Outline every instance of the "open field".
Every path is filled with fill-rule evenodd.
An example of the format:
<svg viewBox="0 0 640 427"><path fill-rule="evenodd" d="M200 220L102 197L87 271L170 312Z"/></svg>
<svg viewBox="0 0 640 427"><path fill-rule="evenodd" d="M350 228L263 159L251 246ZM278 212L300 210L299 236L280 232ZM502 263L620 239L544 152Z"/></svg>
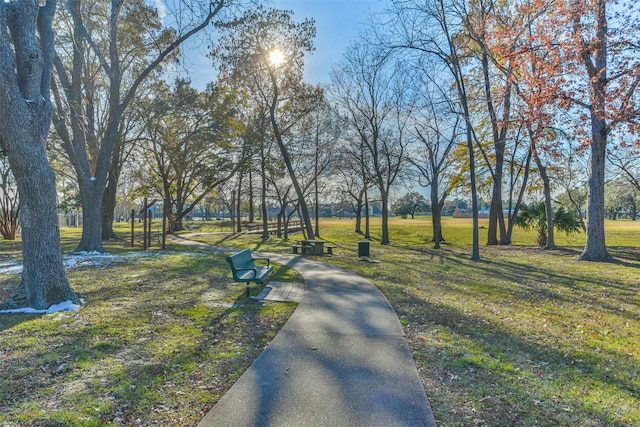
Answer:
<svg viewBox="0 0 640 427"><path fill-rule="evenodd" d="M353 232L354 220L330 220L321 222L321 238L338 244L337 256L316 259L353 269L368 278L384 292L402 321L439 426L627 426L640 425L640 222L623 221L607 222L608 244L619 262L608 264L576 262L583 236L557 235L558 251L544 251L532 246L536 235L515 230L513 247L481 247L482 262L470 262L470 220L446 219L444 233L449 243L441 250L430 249L430 220L393 219L391 233L392 246L379 246L379 223L372 222L371 263L357 258L357 242L363 238ZM243 285L232 285L224 257L171 246L167 254L140 257L122 241L108 243L114 256L109 262L81 264L68 273L73 287L89 301L79 312L46 316L20 315L0 316L0 425L194 425L206 409L210 407L251 362L292 312L294 306L285 304L260 305L243 298ZM292 242L274 238L262 243L256 235L204 234L193 238L215 244L287 253ZM0 275L0 300L18 285L18 275ZM19 256L19 243L0 242L0 256ZM64 250L71 250L79 237L78 230L64 230ZM298 280L294 272L281 268L276 271L277 280ZM199 232L210 232L214 225L201 223ZM486 240L486 230L481 230L481 244Z"/></svg>

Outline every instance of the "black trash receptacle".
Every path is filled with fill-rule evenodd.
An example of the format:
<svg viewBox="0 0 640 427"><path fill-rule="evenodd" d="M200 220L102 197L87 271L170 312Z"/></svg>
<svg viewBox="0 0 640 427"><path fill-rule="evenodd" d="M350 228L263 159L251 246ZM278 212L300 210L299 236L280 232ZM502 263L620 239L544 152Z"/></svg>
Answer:
<svg viewBox="0 0 640 427"><path fill-rule="evenodd" d="M369 257L370 255L370 242L368 241L359 241L358 244L358 256L361 257Z"/></svg>

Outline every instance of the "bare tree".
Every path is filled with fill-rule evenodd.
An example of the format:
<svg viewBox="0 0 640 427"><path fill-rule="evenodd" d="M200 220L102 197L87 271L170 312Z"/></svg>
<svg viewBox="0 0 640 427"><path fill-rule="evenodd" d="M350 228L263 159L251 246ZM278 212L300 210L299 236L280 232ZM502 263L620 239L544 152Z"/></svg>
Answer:
<svg viewBox="0 0 640 427"><path fill-rule="evenodd" d="M366 199L367 187L372 184L367 180L365 169L362 163L362 158L360 154L364 151L361 149L355 150L355 148L360 146L356 143L352 144L348 141L343 141L337 154L334 183L340 196L348 202L351 211L355 216L355 232L359 234L364 234L367 239L370 237L367 228L366 233L362 231L362 213L367 204Z"/></svg>
<svg viewBox="0 0 640 427"><path fill-rule="evenodd" d="M392 0L388 13L391 21L385 27L384 36L380 37L380 43L397 52L412 52L438 62L452 79L457 97L458 110L464 119L465 136L468 152L469 175L473 217L472 260L480 260L478 229L478 197L477 192L474 141L474 129L471 116L470 99L467 87L467 77L464 67L464 60L468 52L466 43L458 36L464 33L464 25L467 14L465 3L454 0L427 0L423 2L416 2L412 0Z"/></svg>
<svg viewBox="0 0 640 427"><path fill-rule="evenodd" d="M334 99L345 113L348 125L358 138L365 153L361 154L367 174L372 180L380 194L382 206L382 233L381 244L385 245L390 244L388 221L389 209L389 199L391 188L403 171L405 155L408 143L407 126L410 115L411 104L409 86L402 68L386 52L368 43L364 39L351 45L346 54L342 63L332 74L332 80L335 87Z"/></svg>
<svg viewBox="0 0 640 427"><path fill-rule="evenodd" d="M335 149L342 127L343 122L328 102L322 102L292 131L293 140L298 141L291 144L293 149L298 148L296 155L301 161L309 164L304 173L298 175L302 177L303 187L309 187L313 196L314 214L315 223L314 232L314 237L320 237L319 217L320 213L320 196L323 184L322 176L329 172L334 160Z"/></svg>
<svg viewBox="0 0 640 427"><path fill-rule="evenodd" d="M509 180L508 195L508 219L506 239L510 242L512 241L512 234L516 221L529 181L529 177L532 155L532 151L530 146L523 143L523 138L520 137L520 130L514 135L508 161L508 175Z"/></svg>
<svg viewBox="0 0 640 427"><path fill-rule="evenodd" d="M446 198L454 188L460 185L460 173L463 168L457 168L454 172L452 167L456 162L456 157L452 155L460 143L460 123L463 118L453 109L452 98L456 97L447 90L431 76L426 73L421 73L422 78L416 78L416 91L421 94L420 107L416 113L414 134L415 144L407 159L418 169L420 183L429 188L431 205L434 249L440 248L440 243L445 241L443 235L441 218L442 210Z"/></svg>
<svg viewBox="0 0 640 427"><path fill-rule="evenodd" d="M621 177L627 181L640 192L640 149L632 147L631 143L608 150L608 158L611 164L617 168Z"/></svg>

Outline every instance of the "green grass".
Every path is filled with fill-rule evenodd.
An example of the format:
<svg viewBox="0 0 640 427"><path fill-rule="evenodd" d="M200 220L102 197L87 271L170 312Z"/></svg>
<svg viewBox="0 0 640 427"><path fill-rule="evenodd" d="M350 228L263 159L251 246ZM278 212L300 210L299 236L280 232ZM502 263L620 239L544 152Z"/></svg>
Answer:
<svg viewBox="0 0 640 427"><path fill-rule="evenodd" d="M371 257L376 263L357 259L357 245L362 236L353 233L353 220L322 221L321 237L338 245L334 257L312 258L352 269L368 278L384 292L400 317L439 426L577 426L639 426L640 420L640 222L607 221L607 242L618 263L577 263L584 236L557 234L558 251L544 251L532 246L537 236L516 229L513 247L481 247L482 262L470 262L470 221L446 219L444 234L449 243L440 250L432 250L429 220L392 220L390 247L379 245L379 222L372 222ZM83 268L68 273L73 287L89 300L80 312L46 316L2 316L0 343L0 425L113 425L145 422L166 425L193 425L257 355L294 308L289 305L258 305L242 297L242 285L232 285L223 256L180 253L186 249L171 245L168 255L152 258L125 258L104 268ZM275 237L263 243L258 236L198 235L197 239L210 243L288 254L295 235L288 242ZM14 256L19 250L15 243L1 242L0 255ZM124 255L131 250L122 241L108 243L110 251ZM299 280L294 272L281 268L276 271L277 280ZM0 290L17 286L17 277L0 279ZM76 234L63 244L71 251ZM481 242L486 241L486 228L481 230ZM200 233L210 225L202 223Z"/></svg>
<svg viewBox="0 0 640 427"><path fill-rule="evenodd" d="M72 287L88 302L80 311L45 316L27 315L1 315L0 321L0 425L40 426L133 425L195 425L259 354L295 309L295 304L261 304L244 297L244 285L233 283L224 254L176 251L142 257L133 252L120 240L107 244L117 255L108 264L75 268L67 273ZM19 283L18 276L0 275L0 297L7 297ZM303 280L293 270L276 265L274 276L281 280ZM75 230L63 230L63 245L71 249L79 238ZM0 242L0 254L15 254L15 243Z"/></svg>
<svg viewBox="0 0 640 427"><path fill-rule="evenodd" d="M546 251L533 247L536 235L516 230L512 247L481 247L482 262L470 262L470 220L449 220L445 224L445 236L450 243L440 250L432 250L430 225L424 220L393 220L391 226L392 246L379 246L379 223L372 223L371 257L376 263L360 261L357 257L357 243L362 237L352 232L354 222L333 220L322 222L321 237L338 245L337 256L316 259L353 269L368 278L384 292L401 319L439 426L500 425L533 426L631 426L640 424L640 244L640 222L620 221L607 223L610 252L619 258L617 263L587 263L575 261L582 249L574 244L584 236L557 235L557 245L568 245L556 251ZM259 248L266 251L288 252L290 242L274 239L261 243L250 237L225 238L226 244ZM221 237L200 236L215 244ZM482 229L481 240L486 239L486 229Z"/></svg>

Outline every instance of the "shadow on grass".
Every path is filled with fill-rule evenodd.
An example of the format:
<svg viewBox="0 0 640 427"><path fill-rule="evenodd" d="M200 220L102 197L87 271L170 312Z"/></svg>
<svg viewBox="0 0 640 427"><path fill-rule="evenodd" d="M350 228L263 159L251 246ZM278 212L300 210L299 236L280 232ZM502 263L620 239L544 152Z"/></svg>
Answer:
<svg viewBox="0 0 640 427"><path fill-rule="evenodd" d="M460 250L410 250L380 255L381 264L361 268L387 296L403 321L416 360L424 374L425 386L438 422L448 425L490 425L632 425L640 420L640 372L637 362L637 329L640 316L639 282L633 272L621 264L612 264L613 268L602 269L602 264L572 262L575 250L557 251L562 258L555 260L551 252L506 247L504 252L490 252L479 262L470 261Z"/></svg>
<svg viewBox="0 0 640 427"><path fill-rule="evenodd" d="M398 312L411 328L421 324L432 337L412 344L417 363L427 372L431 386L448 390L437 395L467 396L467 402L431 401L438 420L438 412L459 404L466 406L455 409L461 414L473 414L486 425L573 425L580 420L588 424L587 419L605 425L628 425L611 411L604 411L610 405L602 397L602 392L606 390L612 400L624 399L628 402L640 403L637 379L637 368L634 357L608 351L593 349L562 348L551 340L545 345L538 344L534 338L508 328L504 324L466 313L461 309L402 293L393 296L404 300L400 306L414 307L411 312ZM631 371L623 378L610 372L612 358L622 362ZM424 384L431 398L430 384Z"/></svg>
<svg viewBox="0 0 640 427"><path fill-rule="evenodd" d="M495 254L480 261L471 261L454 252L433 249L422 253L438 260L440 265L446 263L463 268L471 268L482 273L482 278L493 277L493 281L482 283L483 293L499 293L529 301L544 300L550 299L570 303L580 303L587 306L592 305L604 308L611 313L632 319L636 319L640 312L621 308L621 305L638 300L639 285L630 284L627 280L617 277L609 277L603 278L593 273L587 267L581 272L558 272L548 268L543 263L535 264L527 261L507 260ZM507 289L497 284L505 281L509 281L523 285L513 289ZM468 297L479 297L478 289L467 285ZM557 253L573 255L578 251L567 249ZM539 256L551 256L552 252L540 250ZM433 274L426 265L421 267L425 274ZM577 267L581 265L581 261L569 260ZM626 262L613 264L628 267ZM446 275L442 280L450 280L452 276ZM536 286L541 283L555 286ZM519 250L516 248L505 248L509 251ZM632 268L639 268L640 264L633 264ZM605 301L616 301L615 305ZM523 249L528 253L532 249ZM467 283L465 277L461 283ZM616 292L609 292L612 288Z"/></svg>
<svg viewBox="0 0 640 427"><path fill-rule="evenodd" d="M31 425L81 425L113 423L130 425L153 419L164 425L194 425L263 349L284 320L279 313L243 296L243 288L233 283L228 274L224 255L202 255L183 258L176 266L141 262L135 269L119 271L120 282L113 286L99 286L99 280L110 273L97 269L75 272L85 280L76 286L88 300L87 305L79 312L49 316L17 315L2 323L3 334L13 329L13 339L8 335L3 336L2 381L4 385L0 395L0 422L27 422Z"/></svg>

